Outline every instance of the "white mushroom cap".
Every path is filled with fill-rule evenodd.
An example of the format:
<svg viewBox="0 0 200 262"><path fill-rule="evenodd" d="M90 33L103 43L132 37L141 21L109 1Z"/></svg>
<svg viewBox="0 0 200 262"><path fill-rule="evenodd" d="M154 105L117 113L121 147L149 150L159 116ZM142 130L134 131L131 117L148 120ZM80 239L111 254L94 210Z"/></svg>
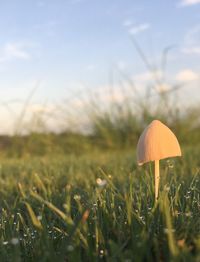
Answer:
<svg viewBox="0 0 200 262"><path fill-rule="evenodd" d="M138 142L137 149L137 161L139 165L141 165L147 162L152 161L158 160L171 157L180 156L181 156L181 151L179 143L176 137L170 129L158 120L154 120L146 128L141 135Z"/></svg>

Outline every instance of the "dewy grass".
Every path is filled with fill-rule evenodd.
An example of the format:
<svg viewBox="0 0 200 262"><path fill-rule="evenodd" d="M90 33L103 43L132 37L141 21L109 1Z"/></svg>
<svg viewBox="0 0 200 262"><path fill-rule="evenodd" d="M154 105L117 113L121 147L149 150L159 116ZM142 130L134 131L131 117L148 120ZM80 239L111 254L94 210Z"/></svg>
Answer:
<svg viewBox="0 0 200 262"><path fill-rule="evenodd" d="M137 168L134 152L127 150L122 151L118 150L105 152L89 152L81 156L64 156L36 158L2 160L0 172L0 204L1 208L0 227L0 261L121 261L198 261L200 257L200 196L199 147L192 148L183 147L183 159L175 159L175 164L165 161L161 161L162 176L159 202L154 206L153 176L148 165L142 168ZM190 157L193 152L193 158Z"/></svg>

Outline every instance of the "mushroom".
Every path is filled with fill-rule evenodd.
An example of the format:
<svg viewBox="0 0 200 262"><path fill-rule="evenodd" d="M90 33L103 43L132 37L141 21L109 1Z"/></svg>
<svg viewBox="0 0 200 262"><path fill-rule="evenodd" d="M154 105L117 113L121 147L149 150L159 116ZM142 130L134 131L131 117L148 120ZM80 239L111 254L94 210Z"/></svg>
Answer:
<svg viewBox="0 0 200 262"><path fill-rule="evenodd" d="M147 126L141 135L138 142L137 147L137 161L139 165L143 165L143 164L151 161L155 161L155 201L157 202L158 198L159 182L160 178L159 169L159 160L163 159L177 156L181 156L181 151L179 143L176 137L172 131L165 125L158 120L154 120Z"/></svg>

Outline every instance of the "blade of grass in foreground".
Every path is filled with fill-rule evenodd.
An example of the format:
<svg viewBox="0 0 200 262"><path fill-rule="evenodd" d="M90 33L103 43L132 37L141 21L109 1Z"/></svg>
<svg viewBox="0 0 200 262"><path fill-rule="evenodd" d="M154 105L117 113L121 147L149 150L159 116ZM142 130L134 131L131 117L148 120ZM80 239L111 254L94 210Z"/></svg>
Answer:
<svg viewBox="0 0 200 262"><path fill-rule="evenodd" d="M51 210L56 214L64 221L69 225L74 225L73 220L62 211L59 209L54 205L50 202L46 200L45 200L40 196L36 193L32 191L31 192L31 196L38 200L39 202L43 203Z"/></svg>
<svg viewBox="0 0 200 262"><path fill-rule="evenodd" d="M43 229L41 222L39 221L32 208L29 203L25 202L26 207L30 216L32 222L35 227L41 230Z"/></svg>
<svg viewBox="0 0 200 262"><path fill-rule="evenodd" d="M160 202L161 212L163 213L165 222L166 224L166 232L168 240L168 244L170 251L172 255L172 256L176 257L178 254L178 249L176 245L172 223L170 211L170 203L167 194L163 194L161 198L160 197Z"/></svg>

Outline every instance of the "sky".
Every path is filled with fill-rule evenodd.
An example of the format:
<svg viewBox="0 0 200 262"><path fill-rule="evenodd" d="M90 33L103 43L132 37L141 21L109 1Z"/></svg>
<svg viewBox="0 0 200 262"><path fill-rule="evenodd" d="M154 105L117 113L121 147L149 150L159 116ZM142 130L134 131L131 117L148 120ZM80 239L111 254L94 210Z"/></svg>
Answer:
<svg viewBox="0 0 200 262"><path fill-rule="evenodd" d="M113 81L118 86L120 72L124 73L137 84L139 91L143 92L147 84L152 81L152 76L132 41L136 41L151 66L156 67L155 71L159 75L163 75L161 68L161 60L164 49L169 48L167 64L165 71L166 81L161 88L166 89L173 83L180 83L185 85L184 94L187 100L194 102L200 99L199 87L200 65L200 0L170 0L164 1L154 0L46 0L9 0L0 2L0 117L0 121L4 124L0 125L0 133L12 133L20 119L24 118L25 104L28 109L27 115L40 111L44 106L49 113L55 110L55 104L70 103L75 98L74 106L78 106L76 99L83 90L102 90L103 94ZM33 95L29 97L33 90L35 91Z"/></svg>

